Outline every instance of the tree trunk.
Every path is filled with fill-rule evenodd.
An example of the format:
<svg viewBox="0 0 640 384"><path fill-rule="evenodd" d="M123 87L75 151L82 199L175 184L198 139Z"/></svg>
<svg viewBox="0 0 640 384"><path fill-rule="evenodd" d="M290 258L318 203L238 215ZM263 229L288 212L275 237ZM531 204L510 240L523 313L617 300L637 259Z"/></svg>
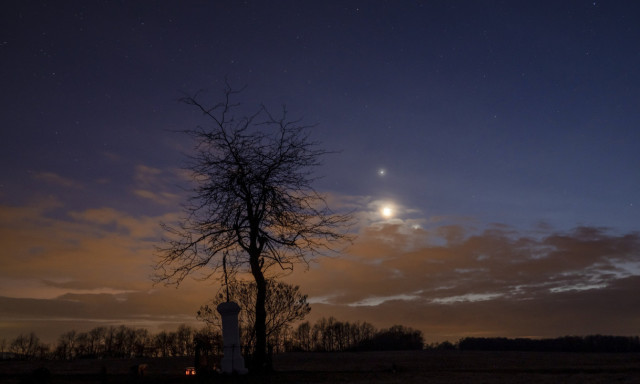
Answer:
<svg viewBox="0 0 640 384"><path fill-rule="evenodd" d="M251 256L251 271L256 283L257 290L255 308L255 333L256 341L255 350L252 362L252 368L259 372L263 372L266 368L266 348L267 344L266 339L266 310L265 306L266 298L266 281L258 259L260 258Z"/></svg>

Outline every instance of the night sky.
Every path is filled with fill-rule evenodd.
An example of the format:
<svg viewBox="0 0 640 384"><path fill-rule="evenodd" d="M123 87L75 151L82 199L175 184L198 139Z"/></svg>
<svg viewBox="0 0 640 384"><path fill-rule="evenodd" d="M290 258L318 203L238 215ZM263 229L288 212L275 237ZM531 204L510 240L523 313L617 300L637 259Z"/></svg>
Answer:
<svg viewBox="0 0 640 384"><path fill-rule="evenodd" d="M178 289L152 285L153 248L163 234L158 223L177 219L189 184L182 167L194 144L176 131L207 124L207 119L177 99L203 89L203 100L218 101L226 78L235 88L247 87L239 98L249 111L263 103L275 112L285 103L291 117L312 125L311 136L333 153L325 158L316 187L338 209L353 209L358 219L356 242L341 254L298 269L286 280L299 285L312 304L311 321L321 317L367 321L380 328L399 323L422 330L428 343L467 336L547 337L593 334L639 335L640 331L640 27L640 4L636 1L204 1L158 2L4 1L0 15L0 339L31 331L52 342L64 331L118 324L171 330L181 323L196 324L195 311L218 291L218 283L188 280Z"/></svg>

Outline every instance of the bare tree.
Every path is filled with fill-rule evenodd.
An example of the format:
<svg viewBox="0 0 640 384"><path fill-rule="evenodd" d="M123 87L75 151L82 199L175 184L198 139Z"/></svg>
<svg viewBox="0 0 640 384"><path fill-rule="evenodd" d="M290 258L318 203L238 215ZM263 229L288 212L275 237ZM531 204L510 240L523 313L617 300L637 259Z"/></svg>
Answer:
<svg viewBox="0 0 640 384"><path fill-rule="evenodd" d="M77 332L74 330L62 334L59 338L58 345L56 351L56 355L61 359L65 359L69 360L75 357L76 348Z"/></svg>
<svg viewBox="0 0 640 384"><path fill-rule="evenodd" d="M285 107L279 117L273 116L263 105L251 114L242 115L239 104L234 100L238 93L227 84L222 102L211 105L201 102L197 96L183 98L182 101L202 112L211 124L209 128L201 127L183 131L196 141L195 154L191 156L188 168L192 173L195 186L184 209L185 217L176 225L162 224L168 237L157 250L156 279L163 282L179 284L186 276L197 270L206 271L204 277L221 276L217 273L224 264L231 272L242 271L250 272L256 284L255 322L256 342L254 368L263 370L266 360L266 321L265 302L267 286L266 281L274 266L291 270L296 262L306 262L320 252L333 249L333 244L346 239L345 230L351 219L350 214L337 214L329 209L323 196L315 191L311 184L315 179L311 171L320 164L320 158L328 152L318 147L318 143L310 140L307 126L301 125L299 121L288 120Z"/></svg>
<svg viewBox="0 0 640 384"><path fill-rule="evenodd" d="M297 349L303 351L311 351L312 349L311 324L307 321L306 322L300 323L296 329L293 334L295 346L291 349Z"/></svg>
<svg viewBox="0 0 640 384"><path fill-rule="evenodd" d="M10 352L14 353L18 357L24 359L32 359L37 357L40 353L42 345L39 338L32 331L28 335L22 334L18 336L11 342L10 347Z"/></svg>
<svg viewBox="0 0 640 384"><path fill-rule="evenodd" d="M148 330L143 328L139 328L135 330L134 351L133 355L137 357L141 357L145 355L152 342L151 337Z"/></svg>
<svg viewBox="0 0 640 384"><path fill-rule="evenodd" d="M267 315L266 324L266 331L268 343L274 347L279 347L279 340L286 329L294 322L302 319L312 310L307 302L307 296L300 292L299 287L270 279L268 279L265 306ZM255 347L256 336L254 327L255 321L255 305L257 290L254 282L248 281L235 281L230 284L229 291L229 297L240 305L241 311L239 318L243 344L251 350ZM219 293L215 298L201 307L197 314L197 318L212 326L221 328L221 319L216 307L221 303L226 301L225 293Z"/></svg>
<svg viewBox="0 0 640 384"><path fill-rule="evenodd" d="M176 342L179 355L184 356L189 356L193 354L193 340L195 332L193 328L183 324L178 327L176 331Z"/></svg>
<svg viewBox="0 0 640 384"><path fill-rule="evenodd" d="M99 327L96 327L89 331L88 335L89 335L90 352L89 353L94 356L98 357L104 355L104 341L107 330L107 328L103 326Z"/></svg>
<svg viewBox="0 0 640 384"><path fill-rule="evenodd" d="M163 357L167 357L171 356L172 348L175 341L175 333L171 332L162 331L154 336L154 341L155 347L158 352L158 356Z"/></svg>

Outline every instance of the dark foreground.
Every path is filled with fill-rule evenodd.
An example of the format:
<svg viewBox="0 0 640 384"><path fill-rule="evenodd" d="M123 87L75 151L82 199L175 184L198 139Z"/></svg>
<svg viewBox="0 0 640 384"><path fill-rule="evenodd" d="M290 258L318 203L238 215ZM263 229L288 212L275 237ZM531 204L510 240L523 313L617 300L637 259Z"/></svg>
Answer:
<svg viewBox="0 0 640 384"><path fill-rule="evenodd" d="M274 356L274 373L263 376L231 376L215 375L204 381L204 377L189 377L184 375L184 368L193 365L190 358L122 360L113 359L64 362L47 361L41 362L0 361L0 383L38 383L43 382L55 384L78 383L283 383L465 383L577 383L640 383L640 354L592 354L570 353L504 352L414 351L397 352L321 353L291 353ZM131 368L140 364L149 364L144 377L132 375ZM42 368L46 368L50 373L48 377Z"/></svg>

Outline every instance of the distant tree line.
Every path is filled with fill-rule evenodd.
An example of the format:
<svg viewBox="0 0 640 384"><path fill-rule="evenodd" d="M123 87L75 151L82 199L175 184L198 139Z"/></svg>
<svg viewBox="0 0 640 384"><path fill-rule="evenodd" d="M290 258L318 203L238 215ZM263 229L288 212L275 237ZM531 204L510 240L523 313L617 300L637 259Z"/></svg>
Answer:
<svg viewBox="0 0 640 384"><path fill-rule="evenodd" d="M44 343L32 332L28 334L22 334L10 341L0 339L0 357L5 358L29 360L38 359L53 359L66 360L96 358L173 357L182 356L194 356L198 347L201 353L212 355L222 355L222 338L219 329L211 326L198 329L184 325L179 326L176 331L162 331L153 335L145 328L133 328L122 325L106 327L96 327L87 332L78 332L74 330L63 333L53 345ZM424 345L422 333L411 328L397 325L387 329L378 330L371 324L364 322L351 323L338 321L334 317L321 319L312 325L308 322L300 323L297 328L289 327L278 333L278 338L271 338L274 353L288 351L312 351L327 352L346 351L422 349Z"/></svg>
<svg viewBox="0 0 640 384"><path fill-rule="evenodd" d="M421 331L400 325L395 325L387 329L378 330L368 322L357 322L353 323L339 321L332 317L329 319L323 318L319 320L313 325L308 322L300 323L292 333L286 344L286 351L315 351L326 352L349 351L382 350L410 350L423 349L424 341Z"/></svg>
<svg viewBox="0 0 640 384"><path fill-rule="evenodd" d="M571 336L543 339L515 338L464 338L455 343L447 341L425 345L422 333L409 327L398 325L379 330L367 322L343 322L332 317L320 319L313 325L308 322L301 323L295 328L289 327L282 333L277 345L272 345L274 352L292 351L323 352L387 350L417 350L506 351L573 352L600 353L640 353L640 337L610 336L605 335ZM199 329L182 325L175 331L164 331L154 334L143 328L133 328L122 326L97 327L87 332L70 331L61 335L54 345L43 343L34 333L22 334L11 340L0 339L0 359L53 359L66 360L92 358L174 357L181 356L194 356L197 348L203 353L214 356L222 354L222 338L219 330L209 326Z"/></svg>
<svg viewBox="0 0 640 384"><path fill-rule="evenodd" d="M461 339L455 344L447 341L427 345L424 349L435 350L487 351L563 352L606 353L640 353L640 338L636 336L629 336L589 335L587 336L567 336L555 338L536 339L524 338L505 338L501 337L487 338L468 337Z"/></svg>
<svg viewBox="0 0 640 384"><path fill-rule="evenodd" d="M0 341L0 355L3 359L9 356L18 356L22 358L33 359L37 358L42 359L48 357L49 349L48 345L42 343L35 333L32 332L28 334L21 334L12 341L8 342L4 339Z"/></svg>
<svg viewBox="0 0 640 384"><path fill-rule="evenodd" d="M556 338L539 339L519 338L512 339L506 338L463 338L457 344L457 349L470 351L474 350L493 351L532 351L555 352L570 352L617 353L640 352L640 338L637 336L630 337L622 336L591 335L587 336L568 336Z"/></svg>
<svg viewBox="0 0 640 384"><path fill-rule="evenodd" d="M207 349L209 353L218 354L222 352L222 339L219 332L209 327L205 327L199 330L185 325L179 326L176 331L162 331L156 334L152 334L145 328L132 328L122 325L121 326L99 327L94 328L87 332L78 332L74 330L66 332L59 337L57 343L52 345L44 343L32 332L28 334L22 334L10 341L0 340L0 357L5 358L29 360L36 359L55 359L66 360L90 358L118 358L153 357L193 356L197 344Z"/></svg>

